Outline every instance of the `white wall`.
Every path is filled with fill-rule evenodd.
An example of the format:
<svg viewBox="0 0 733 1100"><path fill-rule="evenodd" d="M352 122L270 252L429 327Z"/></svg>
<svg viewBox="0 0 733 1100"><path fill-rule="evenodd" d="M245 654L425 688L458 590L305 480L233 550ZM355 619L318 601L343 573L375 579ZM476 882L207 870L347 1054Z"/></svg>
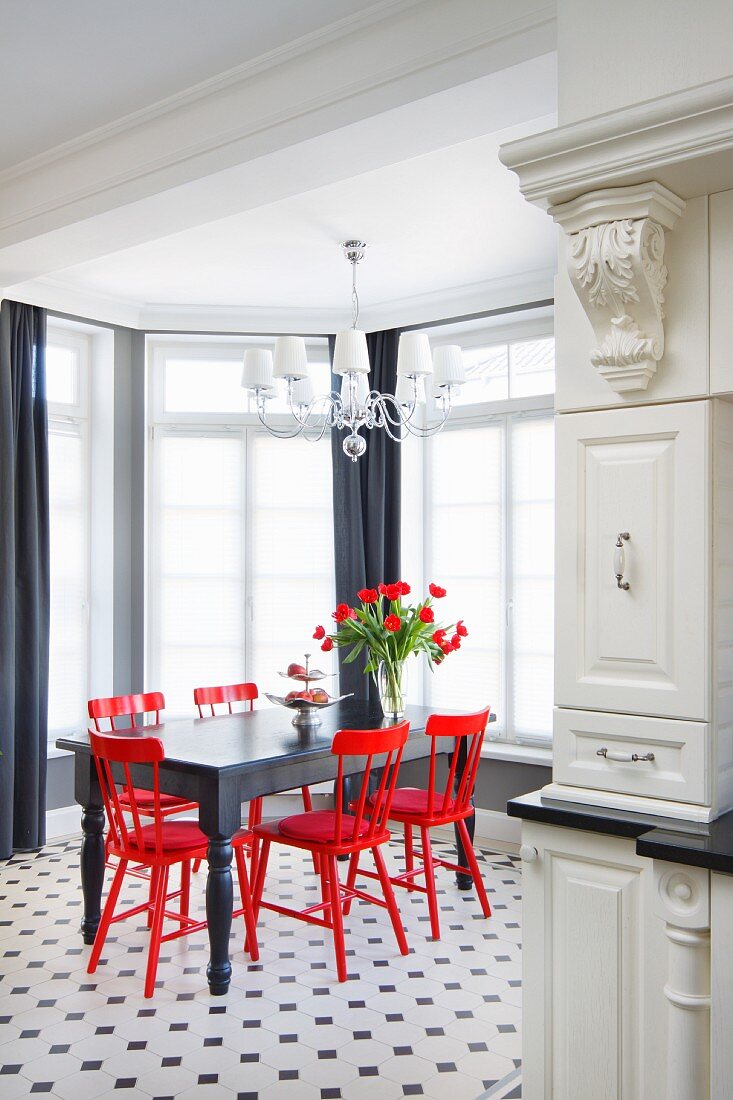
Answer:
<svg viewBox="0 0 733 1100"><path fill-rule="evenodd" d="M733 41L733 2L726 0L558 0L558 65L559 125L563 125L730 75L733 68L731 49Z"/></svg>

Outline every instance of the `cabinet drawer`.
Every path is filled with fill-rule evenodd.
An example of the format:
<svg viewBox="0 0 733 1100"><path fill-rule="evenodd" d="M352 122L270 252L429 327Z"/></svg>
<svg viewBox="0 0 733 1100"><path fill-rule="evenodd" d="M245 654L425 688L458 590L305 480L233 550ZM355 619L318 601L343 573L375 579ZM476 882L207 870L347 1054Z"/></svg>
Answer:
<svg viewBox="0 0 733 1100"><path fill-rule="evenodd" d="M645 797L707 805L710 749L710 728L706 723L560 709L556 709L554 716L554 755L553 778L559 783ZM654 760L632 759L634 755L642 758L653 753Z"/></svg>

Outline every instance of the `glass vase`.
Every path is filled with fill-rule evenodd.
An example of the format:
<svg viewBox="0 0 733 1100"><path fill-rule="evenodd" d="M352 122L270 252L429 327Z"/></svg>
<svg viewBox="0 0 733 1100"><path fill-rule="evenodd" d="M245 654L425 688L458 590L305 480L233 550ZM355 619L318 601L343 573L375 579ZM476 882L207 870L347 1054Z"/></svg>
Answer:
<svg viewBox="0 0 733 1100"><path fill-rule="evenodd" d="M407 688L407 661L389 663L382 661L378 667L377 684L382 708L385 718L401 718L405 712Z"/></svg>

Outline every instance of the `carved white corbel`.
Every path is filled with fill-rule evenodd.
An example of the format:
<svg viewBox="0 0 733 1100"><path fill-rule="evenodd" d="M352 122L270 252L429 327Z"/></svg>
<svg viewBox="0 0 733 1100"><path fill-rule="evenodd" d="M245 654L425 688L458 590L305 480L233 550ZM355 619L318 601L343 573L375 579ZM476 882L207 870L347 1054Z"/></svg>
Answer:
<svg viewBox="0 0 733 1100"><path fill-rule="evenodd" d="M709 872L699 868L672 864L654 860L657 914L665 923L665 931L668 944L668 969L664 993L668 1003L668 1046L665 1100L699 1100L710 1095L710 1038L711 986L710 963L710 889Z"/></svg>
<svg viewBox="0 0 733 1100"><path fill-rule="evenodd" d="M567 233L567 264L572 283L594 330L598 344L590 353L591 363L616 392L623 393L646 389L664 352L663 303L668 271L664 263L665 231L672 229L685 207L685 202L657 182L646 185L607 189L590 193L550 209L550 213Z"/></svg>

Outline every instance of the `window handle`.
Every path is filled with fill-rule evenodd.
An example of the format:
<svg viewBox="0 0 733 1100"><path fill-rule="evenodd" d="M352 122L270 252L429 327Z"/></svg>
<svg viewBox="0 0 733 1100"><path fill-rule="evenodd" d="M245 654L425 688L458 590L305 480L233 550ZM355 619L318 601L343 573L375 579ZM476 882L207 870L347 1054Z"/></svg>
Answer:
<svg viewBox="0 0 733 1100"><path fill-rule="evenodd" d="M506 604L506 624L508 627L513 611L513 600L509 599Z"/></svg>

